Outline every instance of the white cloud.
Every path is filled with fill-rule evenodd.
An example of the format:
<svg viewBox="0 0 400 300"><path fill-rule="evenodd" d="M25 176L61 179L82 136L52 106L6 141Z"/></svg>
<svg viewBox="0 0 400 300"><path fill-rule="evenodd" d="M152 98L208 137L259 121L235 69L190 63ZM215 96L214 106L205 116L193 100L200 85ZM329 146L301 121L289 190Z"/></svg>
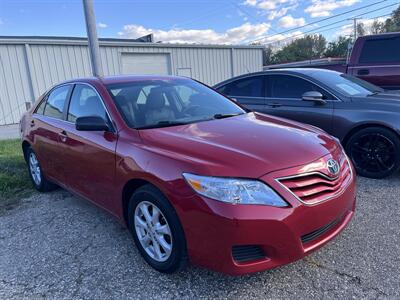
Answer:
<svg viewBox="0 0 400 300"><path fill-rule="evenodd" d="M99 29L100 28L106 28L109 26L107 24L100 22L98 24Z"/></svg>
<svg viewBox="0 0 400 300"><path fill-rule="evenodd" d="M291 7L287 7L277 10L273 10L267 14L267 19L271 21L275 19L276 18L282 17L282 16L286 15L286 14L290 8Z"/></svg>
<svg viewBox="0 0 400 300"><path fill-rule="evenodd" d="M130 38L137 38L152 33L156 41L159 41L173 43L191 43L214 44L236 44L245 42L245 41L254 39L267 33L271 25L266 23L252 24L247 22L240 26L229 29L224 32L217 32L211 29L177 29L165 30L146 28L140 25L132 24L123 26L123 30L118 33L121 37Z"/></svg>
<svg viewBox="0 0 400 300"><path fill-rule="evenodd" d="M289 28L301 26L305 25L305 21L304 18L294 18L290 15L288 15L281 18L278 23L279 26L285 28Z"/></svg>
<svg viewBox="0 0 400 300"><path fill-rule="evenodd" d="M289 2L291 2L294 0L260 0L262 1L256 0L247 0L242 4L245 5L250 6L258 8L262 10L272 10L276 9L277 5Z"/></svg>
<svg viewBox="0 0 400 300"><path fill-rule="evenodd" d="M255 6L256 5L258 0L247 0L242 4L250 6Z"/></svg>
<svg viewBox="0 0 400 300"><path fill-rule="evenodd" d="M289 43L294 40L302 37L304 32L300 31L294 31L286 34L278 34L267 37L262 41L262 43L273 47L273 48L278 49Z"/></svg>
<svg viewBox="0 0 400 300"><path fill-rule="evenodd" d="M312 0L312 4L305 9L304 11L309 14L310 14L311 17L321 17L330 16L332 11L338 9L338 8L347 7L351 6L361 1L362 0L330 0L326 1L316 0Z"/></svg>
<svg viewBox="0 0 400 300"><path fill-rule="evenodd" d="M243 20L244 21L246 22L248 19L247 15L240 10L238 8L237 12L238 14Z"/></svg>

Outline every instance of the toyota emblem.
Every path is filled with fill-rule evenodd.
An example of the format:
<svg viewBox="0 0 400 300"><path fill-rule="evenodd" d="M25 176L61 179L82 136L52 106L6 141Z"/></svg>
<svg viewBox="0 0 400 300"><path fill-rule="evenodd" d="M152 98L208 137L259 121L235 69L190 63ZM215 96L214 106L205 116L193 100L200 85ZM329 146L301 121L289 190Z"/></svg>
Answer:
<svg viewBox="0 0 400 300"><path fill-rule="evenodd" d="M330 174L334 175L332 176L337 176L340 170L339 165L337 161L333 159L329 159L326 164L328 170Z"/></svg>

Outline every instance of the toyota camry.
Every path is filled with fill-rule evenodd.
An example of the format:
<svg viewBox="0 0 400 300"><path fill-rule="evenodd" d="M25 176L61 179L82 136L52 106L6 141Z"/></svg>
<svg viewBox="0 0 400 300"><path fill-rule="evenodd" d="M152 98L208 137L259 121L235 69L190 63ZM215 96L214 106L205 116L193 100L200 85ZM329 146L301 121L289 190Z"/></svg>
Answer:
<svg viewBox="0 0 400 300"><path fill-rule="evenodd" d="M21 120L22 147L33 184L42 193L59 186L103 208L114 216L131 231L135 243L146 262L159 271L169 273L180 270L187 262L230 274L242 274L265 270L295 261L318 249L340 233L352 218L355 208L355 179L353 167L337 140L316 127L246 110L234 102L199 82L186 78L163 76L117 76L113 77L76 79L56 85L43 95Z"/></svg>

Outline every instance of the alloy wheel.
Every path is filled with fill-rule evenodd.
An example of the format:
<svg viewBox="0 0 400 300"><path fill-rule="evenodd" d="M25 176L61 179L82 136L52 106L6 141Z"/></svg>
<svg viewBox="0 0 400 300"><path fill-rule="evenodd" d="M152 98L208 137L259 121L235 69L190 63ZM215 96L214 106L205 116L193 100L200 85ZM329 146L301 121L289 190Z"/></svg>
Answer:
<svg viewBox="0 0 400 300"><path fill-rule="evenodd" d="M142 201L136 206L134 218L134 225L138 240L145 251L153 260L160 262L164 262L170 257L173 247L173 241L170 227L165 217L159 208L153 203L146 201Z"/></svg>
<svg viewBox="0 0 400 300"><path fill-rule="evenodd" d="M350 147L350 153L356 168L366 173L378 173L387 172L396 167L396 148L394 142L387 137L379 133L369 133L359 137Z"/></svg>
<svg viewBox="0 0 400 300"><path fill-rule="evenodd" d="M38 186L40 185L42 180L40 166L36 156L32 151L29 156L29 165L30 173L35 184Z"/></svg>

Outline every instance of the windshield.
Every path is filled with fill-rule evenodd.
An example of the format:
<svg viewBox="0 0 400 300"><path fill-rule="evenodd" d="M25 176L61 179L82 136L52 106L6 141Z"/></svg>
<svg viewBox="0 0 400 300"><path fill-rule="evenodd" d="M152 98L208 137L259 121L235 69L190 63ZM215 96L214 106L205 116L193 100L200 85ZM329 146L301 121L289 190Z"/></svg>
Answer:
<svg viewBox="0 0 400 300"><path fill-rule="evenodd" d="M355 96L367 96L373 94L384 91L380 87L376 86L356 77L350 75L337 73L333 72L317 72L313 74L316 78L328 86L334 89L340 93L350 97Z"/></svg>
<svg viewBox="0 0 400 300"><path fill-rule="evenodd" d="M140 129L172 126L192 123L214 119L229 117L245 113L245 111L237 105L223 96L211 89L195 81L187 79L167 79L165 80L150 80L108 85L107 88L110 94L128 125L133 128Z"/></svg>

